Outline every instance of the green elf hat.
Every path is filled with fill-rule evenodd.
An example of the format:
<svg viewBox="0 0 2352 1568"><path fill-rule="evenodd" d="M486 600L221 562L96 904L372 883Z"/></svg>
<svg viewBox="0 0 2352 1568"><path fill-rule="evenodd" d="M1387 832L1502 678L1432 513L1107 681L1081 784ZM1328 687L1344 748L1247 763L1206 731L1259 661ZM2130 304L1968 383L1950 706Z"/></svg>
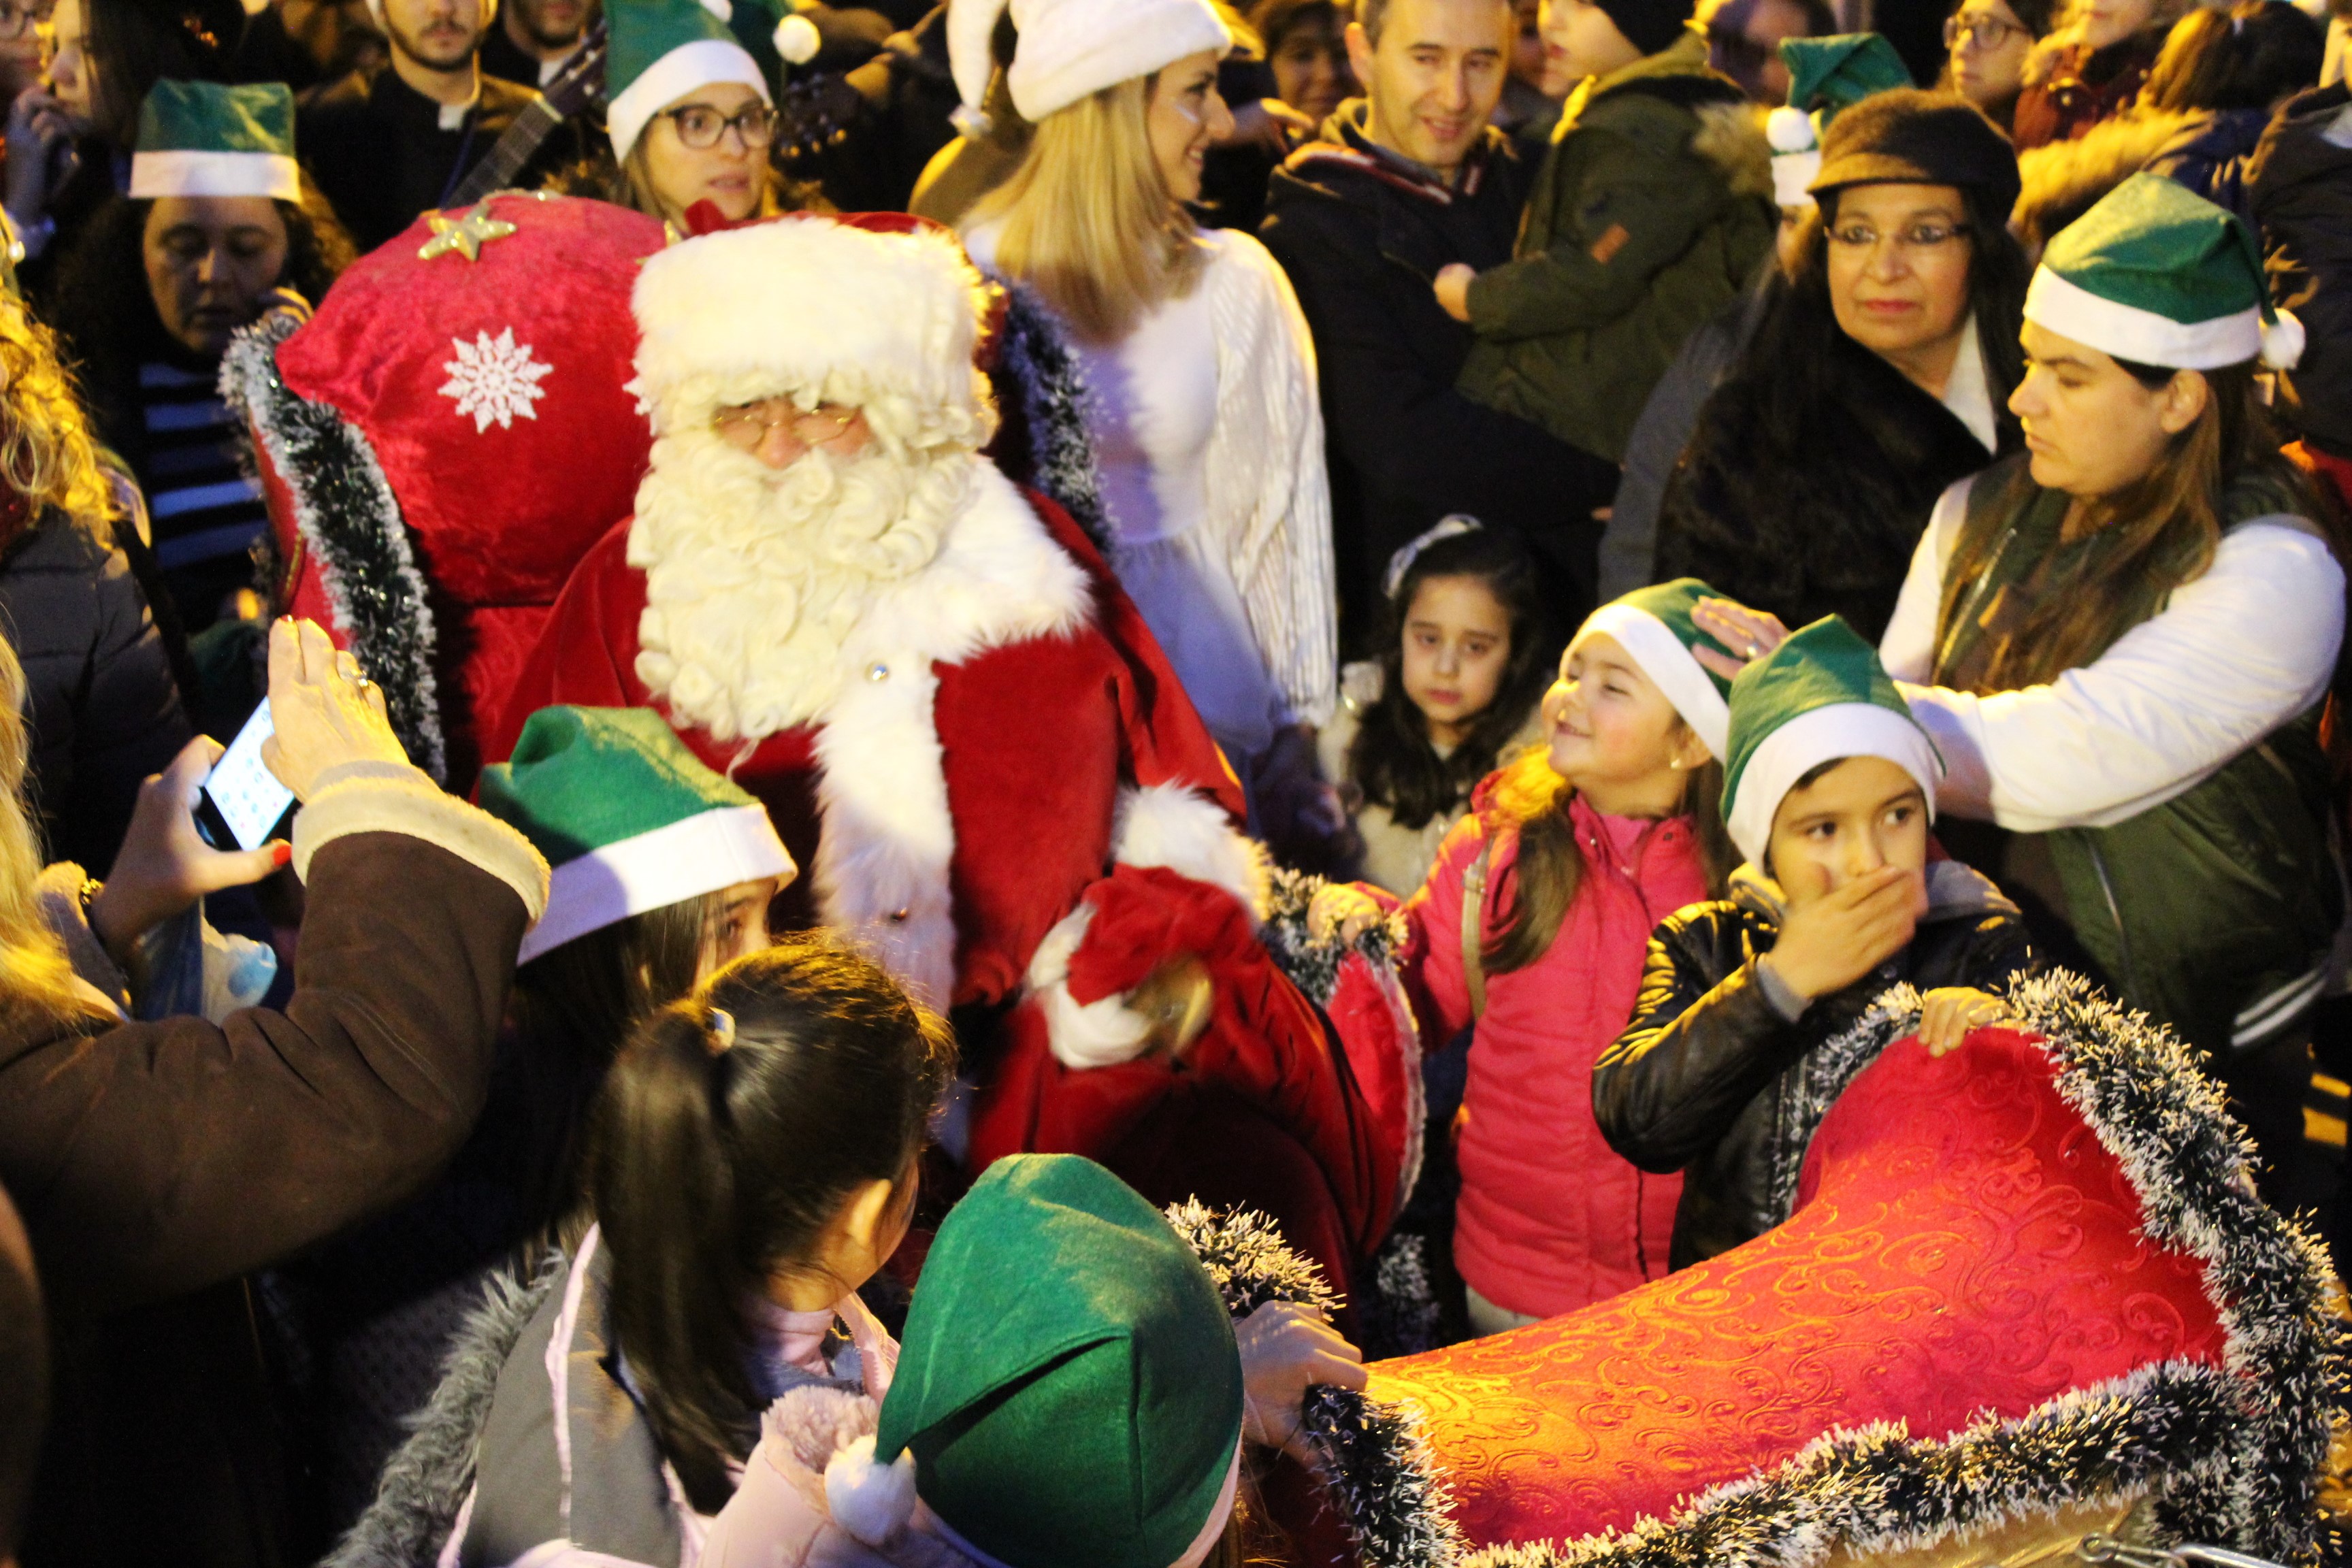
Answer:
<svg viewBox="0 0 2352 1568"><path fill-rule="evenodd" d="M2293 316L2271 306L2260 245L2242 221L2164 176L2141 172L2130 177L2050 241L2030 285L2024 317L2052 331L2132 363L2178 369L2208 370L2260 359L2273 369L2293 369L2304 348L2304 329Z"/></svg>
<svg viewBox="0 0 2352 1568"><path fill-rule="evenodd" d="M792 879L797 870L761 803L696 760L661 715L650 710L551 706L536 711L527 720L509 761L483 769L477 790L480 807L522 832L552 867L546 913L522 941L518 963L629 917L762 878Z"/></svg>
<svg viewBox="0 0 2352 1568"><path fill-rule="evenodd" d="M605 66L608 130L616 158L625 160L643 131L664 108L698 88L725 81L754 88L765 101L774 101L768 79L730 27L734 6L727 0L607 0L609 50Z"/></svg>
<svg viewBox="0 0 2352 1568"><path fill-rule="evenodd" d="M869 1545L886 1541L919 1496L957 1542L1010 1568L1169 1568L1200 1562L1221 1537L1236 1489L1244 1407L1242 1372L1231 1321L1217 1289L1196 1257L1155 1208L1100 1165L1073 1155L1023 1154L995 1162L948 1215L928 1255L875 1439L862 1439L828 1466L825 1489L832 1519Z"/></svg>
<svg viewBox="0 0 2352 1568"><path fill-rule="evenodd" d="M1749 863L1763 868L1775 815L1783 798L1804 774L1824 763L1854 756L1876 756L1897 764L1919 783L1932 822L1937 788L1945 770L1942 759L1869 645L1836 616L1811 623L1743 669L1731 687L1729 751L1724 793L1726 826L1734 842Z"/></svg>
<svg viewBox="0 0 2352 1568"><path fill-rule="evenodd" d="M788 67L808 64L820 51L824 43L819 30L799 5L787 5L781 0L730 0L729 29L767 79L773 96L782 97Z"/></svg>
<svg viewBox="0 0 2352 1568"><path fill-rule="evenodd" d="M230 85L162 79L153 85L141 109L128 195L141 200L176 196L255 196L293 202L300 200L299 174L294 151L294 101L284 83Z"/></svg>
<svg viewBox="0 0 2352 1568"><path fill-rule="evenodd" d="M1890 43L1875 32L1784 39L1778 48L1791 79L1787 102L1768 115L1765 132L1771 147L1776 204L1785 208L1814 205L1808 188L1822 165L1821 140L1831 120L1839 112L1875 92L1913 86L1913 78Z"/></svg>
<svg viewBox="0 0 2352 1568"><path fill-rule="evenodd" d="M1693 652L1702 645L1728 653L1715 637L1698 629L1691 617L1700 599L1722 596L1700 579L1686 577L1635 591L1600 607L1587 619L1569 646L1570 652L1590 637L1602 633L1612 637L1636 661L1719 762L1727 756L1730 719L1727 699L1732 683L1699 662Z"/></svg>

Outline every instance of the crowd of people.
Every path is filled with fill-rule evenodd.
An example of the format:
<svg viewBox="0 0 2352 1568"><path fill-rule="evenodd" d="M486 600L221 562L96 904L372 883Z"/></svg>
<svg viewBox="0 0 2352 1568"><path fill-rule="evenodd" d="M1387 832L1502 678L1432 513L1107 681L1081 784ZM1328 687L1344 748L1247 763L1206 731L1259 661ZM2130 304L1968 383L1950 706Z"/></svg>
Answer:
<svg viewBox="0 0 2352 1568"><path fill-rule="evenodd" d="M2352 5L2326 0L0 0L0 1564L1226 1564L1313 1558L1313 1388L1362 1388L1370 1358L1506 1332L1607 1301L1763 1237L1797 1202L1812 1056L1907 985L1935 1055L2007 1018L2013 984L2063 968L2178 1034L2247 1128L2263 1199L2335 1226L2349 1190L2305 1101L2349 1039L2344 632L2352 479ZM1162 1211L1188 1201L1262 1214L1330 1289L1242 1304ZM256 737L289 815L237 837L205 790L226 747ZM449 338L460 295L542 323Z"/></svg>

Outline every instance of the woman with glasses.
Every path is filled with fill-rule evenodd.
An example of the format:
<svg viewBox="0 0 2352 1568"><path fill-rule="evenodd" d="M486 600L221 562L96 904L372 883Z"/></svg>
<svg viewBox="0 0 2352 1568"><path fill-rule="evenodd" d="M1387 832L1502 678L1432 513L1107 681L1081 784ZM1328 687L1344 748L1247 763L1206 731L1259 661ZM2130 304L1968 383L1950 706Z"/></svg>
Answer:
<svg viewBox="0 0 2352 1568"><path fill-rule="evenodd" d="M593 165L562 182L572 194L602 197L661 220L680 235L687 232L686 214L698 203L709 202L730 222L779 211L782 184L768 157L777 124L770 85L753 58L715 15L695 0L618 0L607 6L612 47L607 64L608 122L614 164Z"/></svg>
<svg viewBox="0 0 2352 1568"><path fill-rule="evenodd" d="M2016 337L2028 268L2003 224L2019 187L2010 143L1978 109L1953 95L1902 88L1868 97L1831 121L1811 191L1819 208L1801 237L1791 277L1726 381L1707 402L1662 503L1653 581L1696 575L1796 626L1834 612L1873 639L1885 627L1928 511L1943 488L2017 446L2017 427L2002 405L2021 374Z"/></svg>
<svg viewBox="0 0 2352 1568"><path fill-rule="evenodd" d="M2005 130L2011 123L2024 80L2027 62L2034 44L2050 30L2054 0L1964 0L1958 10L1946 20L1942 36L1948 57L1942 84L1963 96Z"/></svg>

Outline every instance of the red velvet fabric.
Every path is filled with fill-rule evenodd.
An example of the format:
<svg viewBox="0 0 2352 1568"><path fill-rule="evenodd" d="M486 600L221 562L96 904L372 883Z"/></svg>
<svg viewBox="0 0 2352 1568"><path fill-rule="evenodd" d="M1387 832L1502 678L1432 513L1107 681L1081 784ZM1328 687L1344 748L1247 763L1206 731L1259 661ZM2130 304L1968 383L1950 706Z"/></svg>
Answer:
<svg viewBox="0 0 2352 1568"><path fill-rule="evenodd" d="M290 391L334 408L365 437L394 493L432 597L442 714L450 744L451 786L470 787L478 722L501 706L572 567L617 519L629 513L649 455L649 426L628 391L637 336L629 300L640 262L665 244L658 222L601 201L510 195L492 198L490 213L518 232L483 243L474 262L452 251L425 261L417 251L431 236L424 219L345 271L312 319L278 348L278 367ZM505 400L506 420L460 411L461 364L487 354L550 369L519 383L540 395ZM333 626L315 556L294 562L295 530L286 476L270 474L266 484L282 558L295 563L289 609Z"/></svg>
<svg viewBox="0 0 2352 1568"><path fill-rule="evenodd" d="M1985 1410L2013 1419L2050 1398L2174 1358L2221 1365L2224 1334L2195 1260L2140 1237L2141 1205L2115 1158L2056 1091L2051 1060L2032 1040L2009 1030L1982 1030L1941 1060L1908 1039L1892 1047L1832 1107L1808 1154L1797 1212L1786 1225L1736 1250L1609 1302L1510 1333L1373 1367L1372 1393L1412 1401L1429 1414L1432 1445L1459 1499L1459 1520L1475 1543L1574 1539L1673 1511L1694 1494L1780 1463L1828 1429L1900 1420L1914 1436L1946 1437Z"/></svg>

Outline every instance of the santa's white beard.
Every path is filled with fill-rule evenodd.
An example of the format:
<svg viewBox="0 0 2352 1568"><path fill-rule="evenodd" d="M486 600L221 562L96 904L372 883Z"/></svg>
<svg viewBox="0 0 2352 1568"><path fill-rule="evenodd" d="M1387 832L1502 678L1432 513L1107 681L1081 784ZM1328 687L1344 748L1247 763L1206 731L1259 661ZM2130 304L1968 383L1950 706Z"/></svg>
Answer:
<svg viewBox="0 0 2352 1568"><path fill-rule="evenodd" d="M654 447L650 471L639 488L626 558L646 574L647 603L640 621L636 673L680 721L701 726L719 742L751 741L822 719L845 680L841 647L878 590L929 564L971 490L974 456L963 447L895 458L875 445L855 458L841 461L817 447L784 469L774 471L705 427L666 436Z"/></svg>

